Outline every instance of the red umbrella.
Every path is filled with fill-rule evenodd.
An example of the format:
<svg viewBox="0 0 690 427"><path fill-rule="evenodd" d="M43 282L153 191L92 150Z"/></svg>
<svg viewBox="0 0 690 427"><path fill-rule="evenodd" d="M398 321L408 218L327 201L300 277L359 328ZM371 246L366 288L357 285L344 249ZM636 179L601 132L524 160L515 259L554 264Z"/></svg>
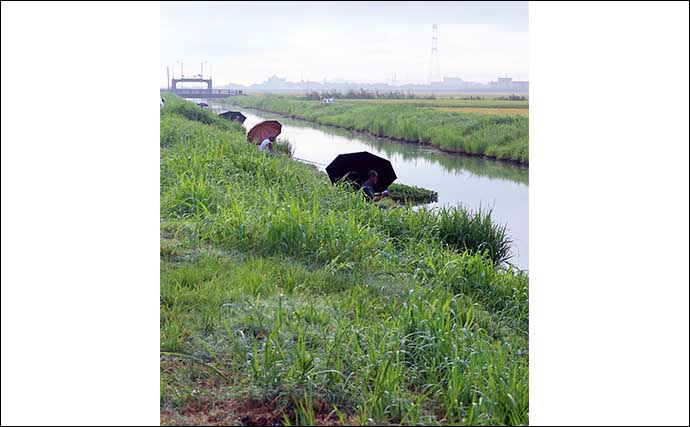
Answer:
<svg viewBox="0 0 690 427"><path fill-rule="evenodd" d="M247 137L248 141L260 144L262 141L271 136L276 136L280 134L282 129L282 125L277 121L273 120L269 120L260 123L256 125L248 132Z"/></svg>

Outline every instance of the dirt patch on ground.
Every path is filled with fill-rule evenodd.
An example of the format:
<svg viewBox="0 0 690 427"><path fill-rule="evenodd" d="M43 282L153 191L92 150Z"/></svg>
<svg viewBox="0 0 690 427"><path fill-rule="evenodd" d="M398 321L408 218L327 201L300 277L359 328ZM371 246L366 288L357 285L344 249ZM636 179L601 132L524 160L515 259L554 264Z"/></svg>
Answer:
<svg viewBox="0 0 690 427"><path fill-rule="evenodd" d="M172 410L165 410L161 411L160 421L161 425L181 425L198 426L202 425L211 426L236 425L244 425L237 416L232 407L224 402L215 404L204 404L202 403L190 405L181 412L177 412Z"/></svg>
<svg viewBox="0 0 690 427"><path fill-rule="evenodd" d="M168 410L161 411L161 425L206 425L210 426L233 425L260 426L284 426L284 414L290 418L291 422L295 423L294 411L297 405L290 403L284 408L279 407L276 401L262 401L250 399L248 400L232 400L210 403L197 403L191 404L179 412ZM313 408L317 426L330 426L353 425L350 421L342 423L331 405L323 401L314 401ZM353 411L344 410L343 413L349 421L353 416Z"/></svg>

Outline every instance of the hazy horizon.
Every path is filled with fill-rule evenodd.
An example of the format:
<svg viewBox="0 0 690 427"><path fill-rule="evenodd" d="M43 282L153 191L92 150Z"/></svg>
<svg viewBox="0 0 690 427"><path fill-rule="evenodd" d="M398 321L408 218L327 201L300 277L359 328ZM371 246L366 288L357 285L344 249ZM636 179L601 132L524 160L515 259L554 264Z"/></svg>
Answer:
<svg viewBox="0 0 690 427"><path fill-rule="evenodd" d="M184 64L184 75L199 75L203 61L204 75L212 74L215 86L231 83L249 85L262 82L274 75L296 82L303 81L343 80L360 83L373 83L422 84L428 82L431 53L432 24L438 24L438 48L441 77L459 77L467 81L488 82L502 75L528 81L528 2L522 2L263 2L161 2L161 86L166 87L166 66L179 77L180 65Z"/></svg>

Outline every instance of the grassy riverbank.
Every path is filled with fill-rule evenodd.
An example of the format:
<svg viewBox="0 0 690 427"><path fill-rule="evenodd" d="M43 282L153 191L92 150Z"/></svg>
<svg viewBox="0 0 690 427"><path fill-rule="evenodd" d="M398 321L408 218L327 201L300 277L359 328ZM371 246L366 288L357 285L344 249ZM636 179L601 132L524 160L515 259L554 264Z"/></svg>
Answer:
<svg viewBox="0 0 690 427"><path fill-rule="evenodd" d="M528 117L518 114L511 114L511 110L526 110L527 101L501 101L497 100L475 101L451 100L338 100L333 104L323 104L319 101L309 101L295 98L268 96L255 96L233 97L229 102L243 106L292 116L327 125L332 125L411 142L430 144L446 151L478 155L524 163L529 162L528 137ZM505 114L500 112L504 102ZM481 113L482 108L486 108L486 113Z"/></svg>
<svg viewBox="0 0 690 427"><path fill-rule="evenodd" d="M358 194L331 185L322 172L284 156L268 157L246 142L245 130L237 124L220 124L176 98L168 96L161 118L161 424L338 424L528 424L528 276L500 266L509 246L503 228L491 222L489 214L452 209L437 214L421 209L379 209Z"/></svg>

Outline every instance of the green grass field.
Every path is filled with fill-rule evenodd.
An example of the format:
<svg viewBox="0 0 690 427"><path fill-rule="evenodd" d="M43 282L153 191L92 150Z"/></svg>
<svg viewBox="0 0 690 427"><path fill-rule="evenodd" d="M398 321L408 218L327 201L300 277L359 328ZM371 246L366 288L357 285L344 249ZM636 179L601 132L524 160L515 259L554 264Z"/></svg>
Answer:
<svg viewBox="0 0 690 427"><path fill-rule="evenodd" d="M338 100L333 104L323 104L319 101L302 100L292 97L266 95L234 97L227 101L238 105L287 115L327 125L337 126L369 133L379 136L432 145L446 151L485 156L498 159L529 163L529 134L528 101L503 101L494 99L478 100L441 99L427 100L418 99L400 100L354 100L348 99Z"/></svg>
<svg viewBox="0 0 690 427"><path fill-rule="evenodd" d="M499 100L494 97L487 97L481 100L469 99L461 99L461 97L447 98L440 97L436 99L347 99L337 100L337 102L358 104L403 105L411 105L421 107L435 107L491 109L520 109L529 111L529 100L521 101Z"/></svg>
<svg viewBox="0 0 690 427"><path fill-rule="evenodd" d="M160 125L161 217L160 394L162 425L278 424L319 425L357 424L361 425L402 424L524 425L528 423L528 276L501 263L509 257L505 228L491 222L490 213L452 208L438 213L405 207L384 209L365 201L361 194L331 185L323 172L283 156L267 156L246 142L245 130L236 124L215 122L205 111L167 94Z"/></svg>

